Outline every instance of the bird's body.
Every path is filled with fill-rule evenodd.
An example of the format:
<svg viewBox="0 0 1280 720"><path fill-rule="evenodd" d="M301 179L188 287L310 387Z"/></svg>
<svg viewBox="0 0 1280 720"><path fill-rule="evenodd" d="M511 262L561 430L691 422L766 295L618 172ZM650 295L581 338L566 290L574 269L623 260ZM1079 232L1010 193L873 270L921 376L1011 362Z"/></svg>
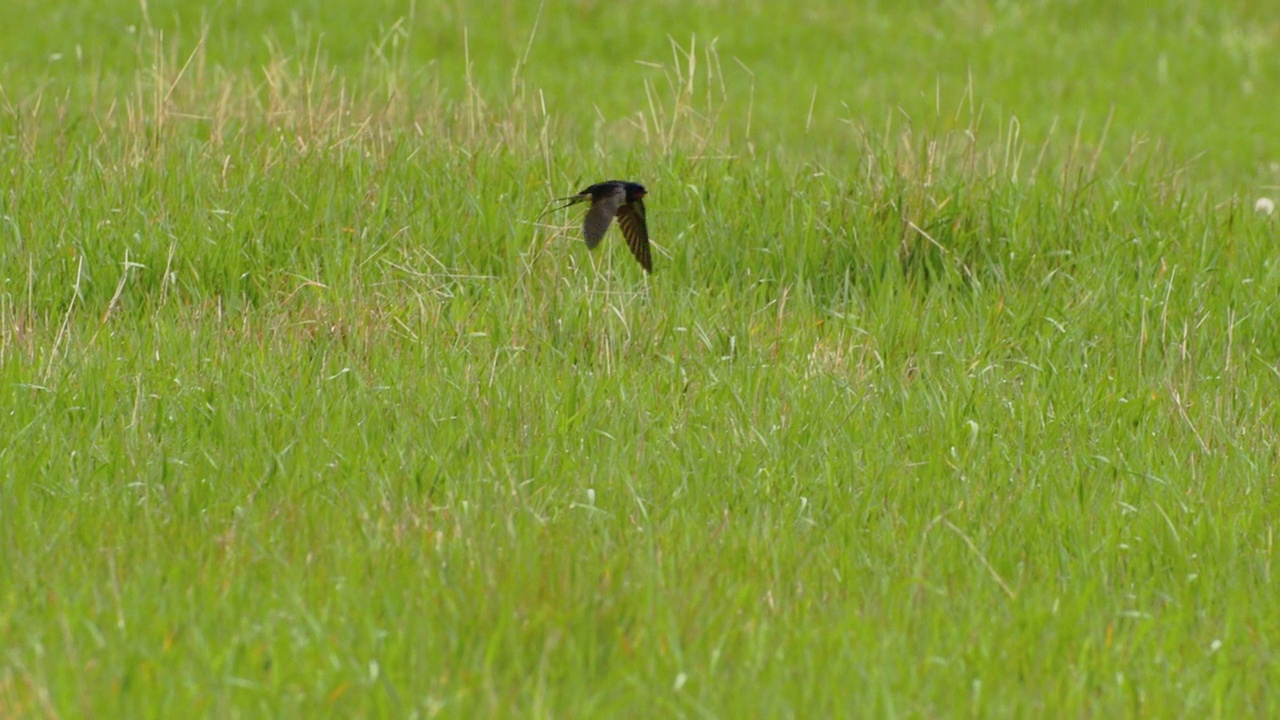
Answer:
<svg viewBox="0 0 1280 720"><path fill-rule="evenodd" d="M647 193L643 185L628 181L613 180L590 185L576 195L559 199L568 202L563 207L589 201L591 205L586 214L583 225L584 239L588 248L594 248L599 244L615 216L631 251L647 274L652 271L648 234L643 199Z"/></svg>

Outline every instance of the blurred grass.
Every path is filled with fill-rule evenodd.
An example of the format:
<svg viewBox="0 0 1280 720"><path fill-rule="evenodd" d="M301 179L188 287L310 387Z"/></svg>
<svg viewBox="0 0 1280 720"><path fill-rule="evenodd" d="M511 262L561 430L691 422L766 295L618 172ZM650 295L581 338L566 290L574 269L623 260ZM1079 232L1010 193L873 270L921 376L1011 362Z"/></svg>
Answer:
<svg viewBox="0 0 1280 720"><path fill-rule="evenodd" d="M213 74L257 71L283 57L354 80L407 78L413 88L426 78L459 95L467 78L487 97L510 89L513 76L538 93L579 147L600 123L646 112L644 83L661 85L663 72L640 63L671 63L671 38L688 48L692 35L720 50L716 90L724 90L723 111L735 136L746 135L743 115L752 107L754 146L835 153L848 149L844 120L877 124L898 111L917 121L950 114L961 103L980 106L989 125L1016 119L1032 147L1052 133L1070 139L1080 123L1091 138L1106 130L1120 153L1133 137L1169 144L1175 156L1205 165L1207 175L1276 183L1277 140L1269 102L1277 83L1275 52L1280 23L1261 3L1239 0L1211 4L1174 2L1034 2L874 3L851 9L845 3L810 1L779 12L765 3L648 2L642 9L596 2L475 4L464 2L291 3L63 2L50 6L25 0L13 7L5 63L23 95L34 85L113 100L118 89L157 68L148 32L162 32L168 45L185 54L204 35L203 56ZM395 75L385 73L387 58L399 59Z"/></svg>
<svg viewBox="0 0 1280 720"><path fill-rule="evenodd" d="M1280 27L1256 4L1121 3L790 4L420 3L21 3L1 27L0 390L7 397L0 432L0 715L1030 715L1274 715L1276 611L1273 588L1277 368L1275 222L1250 210L1277 182L1274 112ZM646 280L615 238L589 255L568 212L537 219L549 199L608 176L645 181L658 270Z"/></svg>

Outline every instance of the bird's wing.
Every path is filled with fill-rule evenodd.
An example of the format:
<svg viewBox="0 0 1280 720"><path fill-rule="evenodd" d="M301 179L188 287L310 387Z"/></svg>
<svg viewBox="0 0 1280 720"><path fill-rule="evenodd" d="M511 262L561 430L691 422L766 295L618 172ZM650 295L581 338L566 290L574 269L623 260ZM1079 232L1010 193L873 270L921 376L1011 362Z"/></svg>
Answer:
<svg viewBox="0 0 1280 720"><path fill-rule="evenodd" d="M645 208L642 200L637 199L620 207L617 213L620 227L626 241L633 254L647 273L652 271L649 240L645 215Z"/></svg>
<svg viewBox="0 0 1280 720"><path fill-rule="evenodd" d="M625 190L622 186L618 186L611 192L594 201L586 214L584 222L584 238L588 248L593 248L598 245L611 223L613 218L624 204L626 195Z"/></svg>

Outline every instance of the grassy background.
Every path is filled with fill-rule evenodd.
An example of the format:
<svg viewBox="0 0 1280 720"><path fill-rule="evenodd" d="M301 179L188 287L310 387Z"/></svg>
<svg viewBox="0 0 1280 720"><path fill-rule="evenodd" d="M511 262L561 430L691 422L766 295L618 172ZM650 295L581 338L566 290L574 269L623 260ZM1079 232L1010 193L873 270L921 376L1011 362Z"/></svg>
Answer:
<svg viewBox="0 0 1280 720"><path fill-rule="evenodd" d="M1277 223L1251 209L1280 185L1280 21L1260 3L1106 2L724 3L76 2L18 0L0 30L0 515L0 716L601 716L1276 715L1280 618L1274 581L1280 342ZM646 182L657 272L646 280L614 235L592 255L578 241L577 212L538 218L548 200L609 176Z"/></svg>

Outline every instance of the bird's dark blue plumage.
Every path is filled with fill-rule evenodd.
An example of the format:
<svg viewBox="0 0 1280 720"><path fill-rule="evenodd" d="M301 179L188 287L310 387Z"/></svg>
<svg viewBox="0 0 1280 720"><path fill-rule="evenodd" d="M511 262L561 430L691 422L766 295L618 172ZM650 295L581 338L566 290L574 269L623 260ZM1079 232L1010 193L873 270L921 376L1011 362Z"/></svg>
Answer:
<svg viewBox="0 0 1280 720"><path fill-rule="evenodd" d="M624 237L633 254L646 272L652 272L648 234L643 199L648 193L643 185L631 181L611 180L588 186L576 195L558 199L567 203L561 208L588 201L592 204L584 219L584 240L590 249L597 246L615 217L617 218Z"/></svg>

